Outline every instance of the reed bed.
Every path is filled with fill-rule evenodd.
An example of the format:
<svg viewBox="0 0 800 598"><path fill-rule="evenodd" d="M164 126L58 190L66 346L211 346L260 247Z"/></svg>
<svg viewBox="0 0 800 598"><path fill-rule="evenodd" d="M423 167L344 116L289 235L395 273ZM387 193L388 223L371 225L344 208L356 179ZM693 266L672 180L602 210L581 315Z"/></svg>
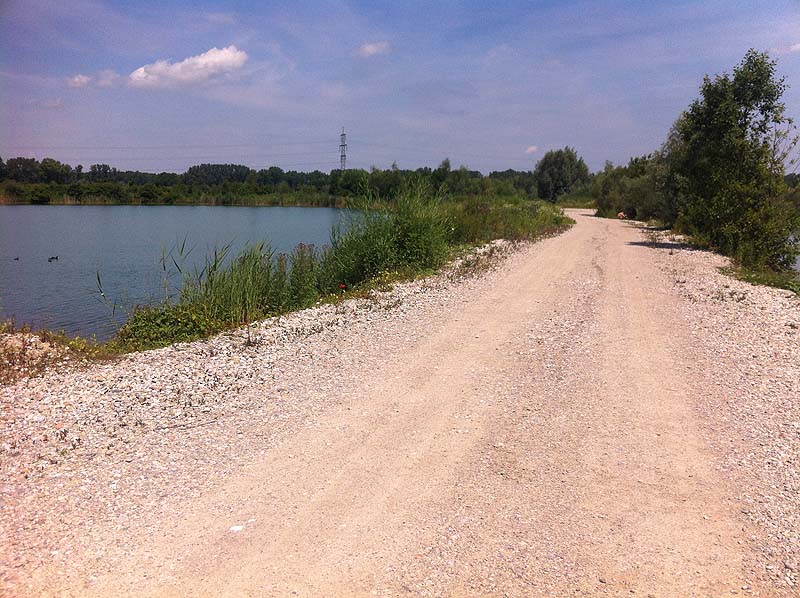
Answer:
<svg viewBox="0 0 800 598"><path fill-rule="evenodd" d="M301 243L289 254L277 254L267 242L249 245L234 257L230 257L230 245L214 251L199 270L183 274L183 284L177 297L171 298L167 292L161 305L136 307L114 341L123 350L141 350L194 339L276 315L308 307L320 301L352 292L376 279L410 277L437 269L449 259L457 248L503 238L514 240L531 239L567 226L569 221L557 207L540 201L487 199L462 202L448 200L433 193L425 182L414 181L391 203L383 202L371 192L366 192L345 220L332 229L330 246L323 249Z"/></svg>

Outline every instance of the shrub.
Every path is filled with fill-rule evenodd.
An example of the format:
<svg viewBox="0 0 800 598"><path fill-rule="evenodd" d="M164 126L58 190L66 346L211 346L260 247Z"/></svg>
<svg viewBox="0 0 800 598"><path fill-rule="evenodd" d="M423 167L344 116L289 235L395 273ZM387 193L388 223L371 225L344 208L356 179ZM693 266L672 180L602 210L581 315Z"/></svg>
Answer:
<svg viewBox="0 0 800 598"><path fill-rule="evenodd" d="M564 216L561 209L548 202L537 200L502 201L498 199L476 198L469 201L452 205L450 209L453 239L458 243L477 244L500 238L511 240L529 240L555 231L567 225L571 220Z"/></svg>
<svg viewBox="0 0 800 598"><path fill-rule="evenodd" d="M188 341L200 338L221 329L220 325L209 319L200 305L181 305L141 306L134 309L127 322L118 332L116 342L129 349L136 351L160 347L176 342Z"/></svg>
<svg viewBox="0 0 800 598"><path fill-rule="evenodd" d="M326 250L322 259L319 272L319 288L322 293L335 293L343 283L349 287L396 267L398 263L397 250L392 222L384 212L370 210L352 215L348 223L337 225L331 233L331 247Z"/></svg>
<svg viewBox="0 0 800 598"><path fill-rule="evenodd" d="M420 180L411 182L399 195L393 209L389 214L397 246L397 256L401 264L416 269L427 269L439 267L447 258L449 246L449 232L448 219L441 205L441 197L431 195L430 187Z"/></svg>
<svg viewBox="0 0 800 598"><path fill-rule="evenodd" d="M291 296L291 308L300 309L313 305L319 297L319 292L317 288L317 272L319 265L319 258L313 245L299 244L291 254L291 268L289 285Z"/></svg>

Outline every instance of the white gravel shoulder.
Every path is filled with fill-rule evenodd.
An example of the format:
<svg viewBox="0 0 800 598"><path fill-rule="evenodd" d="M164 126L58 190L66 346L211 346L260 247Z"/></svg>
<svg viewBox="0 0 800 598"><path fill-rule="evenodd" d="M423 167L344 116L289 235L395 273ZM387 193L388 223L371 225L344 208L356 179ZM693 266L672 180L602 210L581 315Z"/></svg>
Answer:
<svg viewBox="0 0 800 598"><path fill-rule="evenodd" d="M693 334L702 345L708 361L704 366L715 373L716 384L701 401L717 427L708 435L723 456L724 467L741 492L742 511L763 533L751 539L761 557L764 574L779 586L797 588L800 571L800 296L785 290L749 284L722 273L719 269L731 266L730 260L720 255L687 247L681 237L668 233L657 233L654 253L658 265L671 279L676 290L685 300L684 314Z"/></svg>

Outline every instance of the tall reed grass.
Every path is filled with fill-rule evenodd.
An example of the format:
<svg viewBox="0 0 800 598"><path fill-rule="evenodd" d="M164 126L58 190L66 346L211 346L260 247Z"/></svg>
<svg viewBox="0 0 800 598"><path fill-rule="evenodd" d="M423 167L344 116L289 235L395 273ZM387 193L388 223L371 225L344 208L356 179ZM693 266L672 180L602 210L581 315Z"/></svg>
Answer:
<svg viewBox="0 0 800 598"><path fill-rule="evenodd" d="M397 272L409 276L438 268L449 258L455 246L482 243L496 238L529 239L555 231L570 222L559 209L546 202L485 200L454 202L434 194L424 181L411 181L390 205L367 190L343 222L332 229L330 247L320 250L310 245L299 245L289 254L276 254L267 243L246 246L236 257L229 259L229 246L213 252L199 271L184 274L183 286L177 298L165 300L161 305L136 308L118 334L116 342L130 350L139 350L202 337L224 329L235 327L274 315L311 306L324 297L340 293L389 272Z"/></svg>

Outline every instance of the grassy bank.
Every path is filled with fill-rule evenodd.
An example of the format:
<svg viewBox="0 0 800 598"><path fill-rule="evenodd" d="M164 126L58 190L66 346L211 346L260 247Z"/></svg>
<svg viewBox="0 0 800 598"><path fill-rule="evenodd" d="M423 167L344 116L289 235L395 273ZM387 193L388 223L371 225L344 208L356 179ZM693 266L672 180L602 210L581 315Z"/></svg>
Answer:
<svg viewBox="0 0 800 598"><path fill-rule="evenodd" d="M785 272L776 272L768 270L760 270L748 268L740 266L730 268L726 268L721 271L726 274L752 284L770 286L783 289L788 290L800 295L800 272L787 271Z"/></svg>
<svg viewBox="0 0 800 598"><path fill-rule="evenodd" d="M476 198L462 202L447 201L432 194L429 187L422 183L410 184L391 204L382 204L373 196L364 196L350 221L332 231L331 246L323 250L307 245L299 245L289 254L276 255L268 244L251 245L231 260L224 249L208 257L202 270L185 274L181 293L175 301L135 309L114 340L122 350L140 350L203 337L268 317L311 306L320 301L333 299L368 286L376 279L400 280L435 271L464 246L480 244L499 237L514 240L531 239L557 231L569 224L569 220L552 204L522 200L504 201Z"/></svg>
<svg viewBox="0 0 800 598"><path fill-rule="evenodd" d="M197 339L273 316L308 307L322 301L338 301L347 296L360 295L379 284L407 279L433 272L466 248L483 244L494 239L529 240L561 231L572 223L557 206L547 202L511 197L498 198L474 197L464 200L447 199L436 195L423 181L410 184L392 202L383 202L370 193L357 200L349 220L332 231L331 246L323 249L308 245L299 245L290 254L276 254L267 242L251 245L232 257L224 247L207 257L204 266L196 271L180 272L184 282L178 295L160 304L135 307L113 341L99 344L42 331L36 334L45 342L74 352L84 358L100 357L165 346L172 343ZM0 349L0 371L18 365L22 355Z"/></svg>

